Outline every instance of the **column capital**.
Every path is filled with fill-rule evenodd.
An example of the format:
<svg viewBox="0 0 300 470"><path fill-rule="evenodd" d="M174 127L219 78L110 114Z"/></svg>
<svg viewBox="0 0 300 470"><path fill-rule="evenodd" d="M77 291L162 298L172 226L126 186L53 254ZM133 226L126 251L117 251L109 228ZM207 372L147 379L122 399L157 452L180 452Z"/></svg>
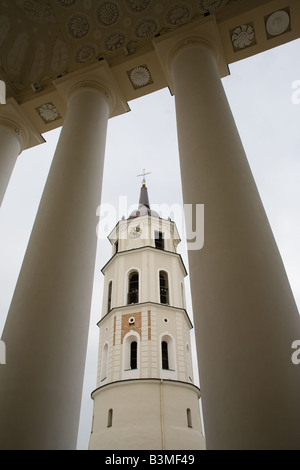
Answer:
<svg viewBox="0 0 300 470"><path fill-rule="evenodd" d="M170 88L174 95L174 86L172 74L172 61L179 52L188 47L202 46L210 49L215 56L218 65L220 77L228 76L228 69L218 28L214 14L212 15L209 21L201 19L185 26L181 27L179 31L172 32L161 37L155 38L153 41L154 47L163 69Z"/></svg>
<svg viewBox="0 0 300 470"><path fill-rule="evenodd" d="M80 70L67 75L54 81L53 83L57 90L64 100L66 104L73 93L81 89L91 89L99 91L103 93L107 99L110 107L110 118L124 113L130 110L130 109L126 101L123 97L106 61L104 60L84 69L84 71Z"/></svg>
<svg viewBox="0 0 300 470"><path fill-rule="evenodd" d="M213 43L203 37L191 36L180 41L174 46L172 50L170 50L169 59L169 65L170 67L176 55L180 53L183 50L189 47L200 46L198 47L203 47L208 49L212 52L215 57L217 62L219 61L219 54L218 50Z"/></svg>
<svg viewBox="0 0 300 470"><path fill-rule="evenodd" d="M26 147L26 143L28 142L28 136L26 130L19 125L19 124L12 120L5 118L0 117L0 126L2 126L11 129L14 133L20 144L20 154L25 147Z"/></svg>
<svg viewBox="0 0 300 470"><path fill-rule="evenodd" d="M36 130L29 121L14 98L8 98L5 104L1 105L0 110L0 125L12 129L15 133L20 143L21 147L21 151L39 144L44 142L43 138Z"/></svg>

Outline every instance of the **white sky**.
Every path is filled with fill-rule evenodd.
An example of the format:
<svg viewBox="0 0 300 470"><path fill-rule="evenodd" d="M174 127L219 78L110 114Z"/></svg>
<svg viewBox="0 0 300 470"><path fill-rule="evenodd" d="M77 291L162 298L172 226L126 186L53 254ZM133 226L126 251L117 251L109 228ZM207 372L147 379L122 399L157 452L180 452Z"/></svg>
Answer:
<svg viewBox="0 0 300 470"><path fill-rule="evenodd" d="M230 66L231 75L222 80L265 208L283 259L297 304L300 309L300 248L300 94L293 87L296 81L300 91L300 39L281 47ZM141 179L135 177L145 168L153 173L146 179L151 204L169 204L182 203L174 101L168 90L165 89L130 103L131 113L109 120L102 203L114 204L118 212L119 196L127 196L129 206L138 202ZM60 132L59 128L44 135L47 143L24 152L19 158L0 211L0 333L3 328L34 220ZM98 330L96 323L101 316L103 279L100 270L111 256L110 245L107 240L99 240L96 264L90 335L83 398L82 415L78 443L78 449L87 449L92 419L92 401L89 394L95 389L98 349ZM187 258L182 245L181 252L188 269ZM182 221L175 219L180 230ZM191 306L188 312L192 318Z"/></svg>

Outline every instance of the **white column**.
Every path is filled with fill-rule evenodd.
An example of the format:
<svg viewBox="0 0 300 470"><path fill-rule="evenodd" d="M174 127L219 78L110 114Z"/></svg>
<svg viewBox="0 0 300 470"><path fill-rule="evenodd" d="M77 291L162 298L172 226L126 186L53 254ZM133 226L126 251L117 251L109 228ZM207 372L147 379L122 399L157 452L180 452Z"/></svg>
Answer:
<svg viewBox="0 0 300 470"><path fill-rule="evenodd" d="M267 219L229 106L220 80L215 55L208 46L191 39L178 49L171 62L171 70L174 83L184 203L205 205L205 243L202 250L189 251L189 264L204 416L204 422L208 449L300 449L300 370L291 361L291 346L293 341L300 338L300 323L298 313L282 262Z"/></svg>
<svg viewBox="0 0 300 470"><path fill-rule="evenodd" d="M6 345L7 356L6 365L0 367L0 449L73 449L76 445L88 331L97 239L96 234L97 219L95 213L100 202L107 124L110 112L109 99L103 90L88 86L76 89L69 99L67 112L62 130L14 295L2 338Z"/></svg>
<svg viewBox="0 0 300 470"><path fill-rule="evenodd" d="M18 156L23 150L23 144L21 136L22 132L17 125L12 122L3 120L1 118L0 123L0 206L1 206L5 193Z"/></svg>

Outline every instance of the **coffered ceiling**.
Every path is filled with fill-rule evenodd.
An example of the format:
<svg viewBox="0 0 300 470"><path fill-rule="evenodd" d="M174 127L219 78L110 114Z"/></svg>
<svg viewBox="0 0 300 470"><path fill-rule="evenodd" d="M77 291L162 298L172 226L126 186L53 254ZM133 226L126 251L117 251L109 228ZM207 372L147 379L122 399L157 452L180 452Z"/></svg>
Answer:
<svg viewBox="0 0 300 470"><path fill-rule="evenodd" d="M134 53L146 41L158 35L163 34L200 17L219 10L237 2L237 0L202 0L198 1L156 0L0 0L0 43L1 69L13 93L20 93L33 84L40 85L59 76L81 68L102 58L109 59L118 56L121 60Z"/></svg>
<svg viewBox="0 0 300 470"><path fill-rule="evenodd" d="M64 105L57 96L54 82L73 73L79 73L105 59L127 101L168 85L155 53L153 42L171 32L200 22L204 24L213 18L218 28L224 63L228 64L291 40L300 36L300 0L0 0L0 78L6 82L7 96L16 100L23 108L25 114L39 115L39 120L34 123L39 132L61 125L64 113Z"/></svg>

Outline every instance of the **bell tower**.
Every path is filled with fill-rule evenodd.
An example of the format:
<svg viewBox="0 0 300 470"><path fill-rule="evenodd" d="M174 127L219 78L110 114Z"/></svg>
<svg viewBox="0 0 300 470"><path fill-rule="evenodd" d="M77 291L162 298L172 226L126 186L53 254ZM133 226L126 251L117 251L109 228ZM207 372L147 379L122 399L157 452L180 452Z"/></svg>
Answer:
<svg viewBox="0 0 300 470"><path fill-rule="evenodd" d="M187 273L181 257L176 251L180 238L174 221L160 218L157 212L151 211L144 171L138 209L130 214L129 218L120 220L108 237L112 247L112 256L102 270L105 277L102 316L98 324L100 331L97 386L92 395L94 406L92 430L89 446L90 450L104 449L123 450L148 450L205 449L205 443L202 431L199 405L200 391L193 382L190 332L192 325L186 310L184 280Z"/></svg>

